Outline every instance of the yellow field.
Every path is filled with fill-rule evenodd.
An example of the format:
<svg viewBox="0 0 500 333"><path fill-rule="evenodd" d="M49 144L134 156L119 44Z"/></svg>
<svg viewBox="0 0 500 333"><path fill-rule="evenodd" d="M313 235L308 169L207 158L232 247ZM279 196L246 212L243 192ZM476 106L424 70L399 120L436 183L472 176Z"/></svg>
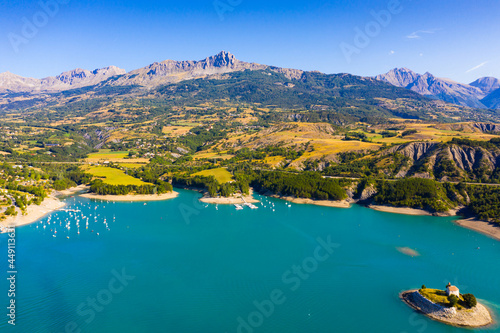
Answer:
<svg viewBox="0 0 500 333"><path fill-rule="evenodd" d="M265 163L272 166L272 167L276 167L277 165L283 161L284 161L285 158L281 156L269 156L264 159L264 163Z"/></svg>
<svg viewBox="0 0 500 333"><path fill-rule="evenodd" d="M177 126L194 127L200 126L203 124L199 123L183 121L179 121L179 122L172 123Z"/></svg>
<svg viewBox="0 0 500 333"><path fill-rule="evenodd" d="M127 168L131 168L133 169L140 168L146 165L145 163L117 163L121 166Z"/></svg>
<svg viewBox="0 0 500 333"><path fill-rule="evenodd" d="M127 151L123 151L113 152L108 149L102 149L97 153L93 153L89 154L87 160L92 160L96 161L103 160L111 160L122 159L128 156L129 152Z"/></svg>
<svg viewBox="0 0 500 333"><path fill-rule="evenodd" d="M320 157L326 155L337 154L343 152L355 151L374 150L378 149L380 145L373 143L368 142L352 141L346 141L338 139L330 139L326 140L316 140L312 142L313 151L304 153L299 160L305 160L309 159L313 157Z"/></svg>
<svg viewBox="0 0 500 333"><path fill-rule="evenodd" d="M203 176L207 177L210 176L214 176L216 180L220 183L225 183L229 182L233 180L231 173L226 170L228 169L222 168L216 168L218 169L214 169L206 170L193 174L193 176Z"/></svg>
<svg viewBox="0 0 500 333"><path fill-rule="evenodd" d="M141 180L127 175L124 171L114 168L98 166L84 166L83 170L97 178L101 178L104 183L112 185L148 185L149 183L144 182Z"/></svg>
<svg viewBox="0 0 500 333"><path fill-rule="evenodd" d="M225 160L230 159L235 156L233 155L227 154L224 151L220 153L220 154L216 152L203 152L197 153L194 155L194 159L196 160L201 159L221 159Z"/></svg>
<svg viewBox="0 0 500 333"><path fill-rule="evenodd" d="M164 126L162 130L163 133L168 135L171 136L181 136L186 134L194 127L190 126Z"/></svg>
<svg viewBox="0 0 500 333"><path fill-rule="evenodd" d="M133 158L131 159L127 158L129 152L127 151L112 152L108 149L102 149L97 153L88 154L90 155L85 160L85 162L94 163L104 161L108 161L116 163L126 163L139 164L148 163L150 159L144 158Z"/></svg>

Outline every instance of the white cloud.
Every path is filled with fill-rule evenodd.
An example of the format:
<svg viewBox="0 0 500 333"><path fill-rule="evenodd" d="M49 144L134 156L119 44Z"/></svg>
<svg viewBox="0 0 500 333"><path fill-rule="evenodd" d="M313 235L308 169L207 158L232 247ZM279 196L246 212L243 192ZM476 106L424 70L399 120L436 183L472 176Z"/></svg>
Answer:
<svg viewBox="0 0 500 333"><path fill-rule="evenodd" d="M488 63L488 61L487 61L485 62L484 62L466 71L465 73L468 73L476 70L482 67Z"/></svg>
<svg viewBox="0 0 500 333"><path fill-rule="evenodd" d="M409 35L406 36L406 38L411 39L420 39L423 37L420 35L425 34L433 34L438 30L436 29L433 29L429 30L420 30L413 32Z"/></svg>
<svg viewBox="0 0 500 333"><path fill-rule="evenodd" d="M389 55L391 55L395 54L395 51L393 50L392 49L389 53Z"/></svg>

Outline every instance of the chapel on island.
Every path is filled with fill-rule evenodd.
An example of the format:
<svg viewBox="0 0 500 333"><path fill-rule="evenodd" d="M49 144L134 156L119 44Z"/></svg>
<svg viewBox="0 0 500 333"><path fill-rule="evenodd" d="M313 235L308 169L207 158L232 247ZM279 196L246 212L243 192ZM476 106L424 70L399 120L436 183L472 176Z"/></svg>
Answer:
<svg viewBox="0 0 500 333"><path fill-rule="evenodd" d="M451 285L451 283L448 283L447 287L446 285L446 292L447 296L454 295L458 297L460 297L459 288L458 288L455 286Z"/></svg>

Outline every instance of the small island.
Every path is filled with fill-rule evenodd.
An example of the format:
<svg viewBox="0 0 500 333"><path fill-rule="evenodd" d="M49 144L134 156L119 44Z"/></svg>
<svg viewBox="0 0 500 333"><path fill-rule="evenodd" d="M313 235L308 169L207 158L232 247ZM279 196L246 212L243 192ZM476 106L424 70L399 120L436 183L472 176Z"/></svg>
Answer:
<svg viewBox="0 0 500 333"><path fill-rule="evenodd" d="M486 307L478 302L473 294L461 294L458 288L448 283L445 290L426 288L425 284L419 290L411 290L405 291L400 294L401 299L409 306L434 320L442 322L450 325L464 327L483 327L493 323L492 316Z"/></svg>

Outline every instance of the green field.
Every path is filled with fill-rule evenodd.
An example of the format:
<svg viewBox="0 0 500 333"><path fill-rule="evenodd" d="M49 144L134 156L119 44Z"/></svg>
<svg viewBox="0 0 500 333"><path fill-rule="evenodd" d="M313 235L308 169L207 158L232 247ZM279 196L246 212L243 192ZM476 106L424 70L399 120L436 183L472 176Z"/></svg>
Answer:
<svg viewBox="0 0 500 333"><path fill-rule="evenodd" d="M210 176L214 176L216 180L220 183L225 183L229 182L233 180L232 174L226 170L228 169L222 168L216 168L218 169L214 169L206 170L193 174L193 176L203 176L207 177Z"/></svg>
<svg viewBox="0 0 500 333"><path fill-rule="evenodd" d="M84 171L98 178L102 178L103 182L107 184L114 185L149 185L149 183L144 182L141 180L127 175L124 171L114 168L98 166L85 167Z"/></svg>
<svg viewBox="0 0 500 333"><path fill-rule="evenodd" d="M129 152L127 151L119 151L113 152L108 149L102 149L97 153L93 153L88 156L87 160L97 161L102 160L120 160L128 156Z"/></svg>

